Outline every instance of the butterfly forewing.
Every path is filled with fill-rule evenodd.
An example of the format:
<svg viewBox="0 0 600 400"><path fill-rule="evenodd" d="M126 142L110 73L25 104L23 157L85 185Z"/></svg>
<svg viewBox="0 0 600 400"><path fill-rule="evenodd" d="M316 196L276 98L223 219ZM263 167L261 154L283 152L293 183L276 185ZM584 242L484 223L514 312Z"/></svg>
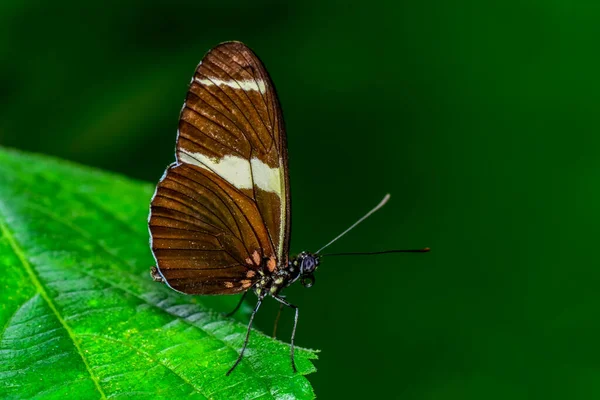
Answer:
<svg viewBox="0 0 600 400"><path fill-rule="evenodd" d="M228 42L213 48L201 61L193 77L180 118L177 145L177 162L168 168L158 186L152 201L149 225L152 239L152 249L161 275L172 288L190 294L229 294L247 290L257 278L256 270L262 265L287 265L289 230L289 186L287 168L286 140L282 116L275 89L262 63L250 49L238 42ZM265 264L266 259L274 260Z"/></svg>

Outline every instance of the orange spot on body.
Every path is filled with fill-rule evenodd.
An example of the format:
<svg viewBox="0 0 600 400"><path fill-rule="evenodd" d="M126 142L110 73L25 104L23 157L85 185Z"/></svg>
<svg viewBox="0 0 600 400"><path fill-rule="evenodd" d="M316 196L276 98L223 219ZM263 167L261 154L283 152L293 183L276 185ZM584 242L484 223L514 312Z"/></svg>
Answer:
<svg viewBox="0 0 600 400"><path fill-rule="evenodd" d="M256 272L252 270L250 270L246 273L246 277L249 278L251 278L255 276L256 274Z"/></svg>
<svg viewBox="0 0 600 400"><path fill-rule="evenodd" d="M252 283L251 280L243 280L241 281L242 285L242 288L246 289L246 288L250 287Z"/></svg>
<svg viewBox="0 0 600 400"><path fill-rule="evenodd" d="M252 259L253 257L254 262L257 266L261 266L260 265L261 258L257 250L256 249L252 255Z"/></svg>
<svg viewBox="0 0 600 400"><path fill-rule="evenodd" d="M253 262L251 258L246 258L245 260L247 264L252 265L253 265Z"/></svg>
<svg viewBox="0 0 600 400"><path fill-rule="evenodd" d="M234 287L233 286L233 283L231 282L224 282L225 287L230 288Z"/></svg>
<svg viewBox="0 0 600 400"><path fill-rule="evenodd" d="M274 272L274 271L276 267L276 260L274 256L271 256L268 261L267 264L267 268L271 273Z"/></svg>

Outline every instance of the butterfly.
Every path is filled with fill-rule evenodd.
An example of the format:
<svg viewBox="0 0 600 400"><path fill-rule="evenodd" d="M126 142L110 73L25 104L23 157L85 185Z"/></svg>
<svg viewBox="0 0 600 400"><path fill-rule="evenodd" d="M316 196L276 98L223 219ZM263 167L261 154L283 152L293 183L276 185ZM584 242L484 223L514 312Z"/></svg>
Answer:
<svg viewBox="0 0 600 400"><path fill-rule="evenodd" d="M210 50L197 67L191 81L180 115L176 146L176 162L169 166L160 180L151 201L149 218L150 244L156 263L151 272L154 279L181 293L196 295L225 295L244 294L234 312L239 308L247 292L252 290L258 299L250 318L243 346L235 363L228 371L228 376L241 361L248 343L253 320L264 299L269 296L285 306L295 311L290 350L292 369L296 372L294 357L294 342L299 309L284 298L280 291L298 280L308 288L314 283L314 273L321 262L319 252L385 204L389 196L356 223L316 253L303 252L294 257L289 257L291 204L286 135L282 113L274 85L262 62L247 46L239 42L225 42Z"/></svg>

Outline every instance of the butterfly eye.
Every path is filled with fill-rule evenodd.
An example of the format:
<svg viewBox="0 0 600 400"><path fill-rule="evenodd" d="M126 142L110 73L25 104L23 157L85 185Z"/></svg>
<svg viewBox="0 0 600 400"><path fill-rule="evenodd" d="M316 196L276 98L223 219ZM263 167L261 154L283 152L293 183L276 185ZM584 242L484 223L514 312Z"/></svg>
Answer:
<svg viewBox="0 0 600 400"><path fill-rule="evenodd" d="M312 274L315 269L317 265L316 259L312 256L310 255L305 256L302 261L301 268L302 274Z"/></svg>

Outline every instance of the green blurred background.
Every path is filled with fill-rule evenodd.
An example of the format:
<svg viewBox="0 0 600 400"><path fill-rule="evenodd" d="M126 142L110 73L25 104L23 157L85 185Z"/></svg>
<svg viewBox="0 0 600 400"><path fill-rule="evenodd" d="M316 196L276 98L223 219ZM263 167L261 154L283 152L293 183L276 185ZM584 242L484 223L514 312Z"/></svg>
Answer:
<svg viewBox="0 0 600 400"><path fill-rule="evenodd" d="M193 69L208 49L225 40L241 40L254 49L265 62L278 89L287 122L293 202L293 251L316 250L379 201L389 191L393 199L386 208L330 249L338 252L431 246L432 253L324 259L313 288L292 287L287 298L301 307L297 344L323 350L311 379L319 398L484 399L591 399L600 397L600 271L597 253L599 232L600 122L600 3L593 1L427 1L423 2L333 1L169 1L111 0L84 5L80 2L3 0L0 6L0 145L53 155L155 183L172 160L178 116ZM277 306L272 301L259 315L257 328L270 333ZM288 311L280 323L280 336L288 341L293 315Z"/></svg>

